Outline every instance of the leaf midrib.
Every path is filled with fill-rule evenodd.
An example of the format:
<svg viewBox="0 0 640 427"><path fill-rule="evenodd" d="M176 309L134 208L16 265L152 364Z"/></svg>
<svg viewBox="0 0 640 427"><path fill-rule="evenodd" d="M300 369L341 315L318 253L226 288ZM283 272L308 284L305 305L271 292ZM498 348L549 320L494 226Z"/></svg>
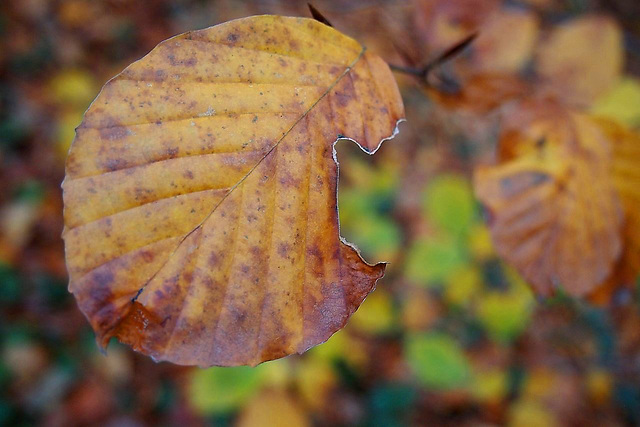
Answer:
<svg viewBox="0 0 640 427"><path fill-rule="evenodd" d="M258 161L236 184L234 184L228 192L195 227L184 235L180 240L173 251L169 254L163 263L145 282L140 288L132 300L130 300L135 303L146 287L168 263L173 257L186 239L204 224L218 208L237 187L244 182L263 161L267 157L273 152L298 124L301 120L305 119L311 111L315 108L317 104L323 100L344 77L348 75L355 66L361 59L366 51L366 47L362 46L361 51L352 63L348 65L345 69L318 99L298 118L278 141ZM112 329L116 328L120 322L118 322Z"/></svg>

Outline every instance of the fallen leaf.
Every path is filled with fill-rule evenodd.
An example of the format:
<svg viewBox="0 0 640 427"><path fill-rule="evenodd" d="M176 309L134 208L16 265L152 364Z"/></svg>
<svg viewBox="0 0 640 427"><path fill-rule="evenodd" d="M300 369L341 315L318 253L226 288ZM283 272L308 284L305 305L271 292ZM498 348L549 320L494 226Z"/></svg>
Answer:
<svg viewBox="0 0 640 427"><path fill-rule="evenodd" d="M386 64L355 41L314 20L259 15L180 35L159 44L153 51L108 82L85 115L69 153L64 184L66 256L71 290L104 346L112 336L155 359L188 365L251 365L309 349L340 329L384 273L385 264L366 265L355 248L339 236L336 193L338 168L332 145L341 137L352 139L367 153L373 154L384 140L394 136L404 109L395 81Z"/></svg>
<svg viewBox="0 0 640 427"><path fill-rule="evenodd" d="M469 111L482 114L496 109L511 101L522 97L529 92L529 86L519 76L509 73L499 73L494 72L475 74L463 80L460 84L460 90L451 94L429 87L426 89L429 96L447 109L457 109Z"/></svg>
<svg viewBox="0 0 640 427"><path fill-rule="evenodd" d="M263 365L256 369L242 366L226 369L219 367L214 367L204 370L194 370L189 379L188 396L191 406L199 413L204 415L223 414L236 410L247 402L250 398L256 394L264 382L265 372Z"/></svg>
<svg viewBox="0 0 640 427"><path fill-rule="evenodd" d="M424 334L414 334L408 337L405 346L406 358L417 378L426 388L437 390L448 390L463 386L470 380L471 368L464 352L453 339L443 333L432 332Z"/></svg>
<svg viewBox="0 0 640 427"><path fill-rule="evenodd" d="M499 369L489 368L482 366L483 369L474 370L471 383L469 386L469 390L474 398L478 401L484 403L499 403L507 394L509 390L509 379L507 373Z"/></svg>
<svg viewBox="0 0 640 427"><path fill-rule="evenodd" d="M296 389L300 398L304 401L305 405L315 411L321 411L323 407L329 400L331 396L331 392L339 382L330 362L316 357L309 357L300 361L300 364L296 365L298 369L295 376L296 385Z"/></svg>
<svg viewBox="0 0 640 427"><path fill-rule="evenodd" d="M478 38L473 44L473 68L478 72L494 72L513 73L521 71L532 58L539 31L539 24L537 16L531 11L507 8L494 12L480 28ZM517 27L517 31L512 30Z"/></svg>
<svg viewBox="0 0 640 427"><path fill-rule="evenodd" d="M429 0L414 0L415 13L413 15L415 27L420 38L427 48L429 54L445 50L470 34L478 30L494 12L498 11L500 7L500 0L449 0L445 1Z"/></svg>
<svg viewBox="0 0 640 427"><path fill-rule="evenodd" d="M467 233L474 218L476 213L476 203L474 199L472 190L467 179L457 175L452 174L448 175L442 175L432 180L426 188L423 197L422 206L425 216L435 225L449 233L456 236Z"/></svg>
<svg viewBox="0 0 640 427"><path fill-rule="evenodd" d="M499 143L512 145L510 149L501 149L501 163L495 166L480 167L475 171L475 194L489 211L489 224L497 253L517 268L523 276L539 293L547 295L560 286L572 295L581 296L588 294L610 275L622 249L621 237L622 217L617 194L610 175L611 147L595 122L586 116L557 108L546 107L542 104L537 106L544 111L535 121L536 113L517 114L521 118L528 115L531 119L522 125L526 131L519 134L510 128ZM550 118L549 111L557 113Z"/></svg>
<svg viewBox="0 0 640 427"><path fill-rule="evenodd" d="M351 325L355 327L356 330L373 335L377 334L381 335L391 330L395 324L395 316L392 298L388 293L381 290L379 290L368 297L353 317Z"/></svg>
<svg viewBox="0 0 640 427"><path fill-rule="evenodd" d="M447 277L467 262L468 255L458 240L448 236L435 236L416 240L408 250L405 268L405 276L411 281L425 287L434 287L441 286Z"/></svg>
<svg viewBox="0 0 640 427"><path fill-rule="evenodd" d="M447 302L454 306L464 307L474 304L476 298L483 285L481 273L476 265L471 264L462 266L454 271L448 276L444 290L444 297Z"/></svg>
<svg viewBox="0 0 640 427"><path fill-rule="evenodd" d="M613 88L621 76L623 67L624 55L621 30L615 21L603 16L594 15L580 17L555 28L546 40L539 45L537 52L537 71L552 91L565 101L581 107L588 106L599 97Z"/></svg>
<svg viewBox="0 0 640 427"><path fill-rule="evenodd" d="M239 417L237 427L277 427L281 426L304 427L311 425L304 410L300 406L289 394L279 391L265 391L250 401Z"/></svg>
<svg viewBox="0 0 640 427"><path fill-rule="evenodd" d="M516 427L553 427L560 426L561 424L553 413L542 404L532 399L521 399L513 404L509 409L508 420L508 425Z"/></svg>
<svg viewBox="0 0 640 427"><path fill-rule="evenodd" d="M478 319L486 330L488 334L494 341L507 343L518 337L525 329L528 326L532 311L534 302L531 291L525 284L512 284L508 292L492 291L486 292L477 304Z"/></svg>
<svg viewBox="0 0 640 427"><path fill-rule="evenodd" d="M596 115L609 118L623 123L632 127L640 127L640 80L632 78L625 78L618 83L613 89L598 99L592 107L591 112Z"/></svg>
<svg viewBox="0 0 640 427"><path fill-rule="evenodd" d="M612 180L624 209L625 218L623 230L624 250L616 272L617 284L634 284L640 274L640 135L637 131L633 131L611 120L601 119L597 122L602 130L607 136L612 146L612 166L611 170Z"/></svg>

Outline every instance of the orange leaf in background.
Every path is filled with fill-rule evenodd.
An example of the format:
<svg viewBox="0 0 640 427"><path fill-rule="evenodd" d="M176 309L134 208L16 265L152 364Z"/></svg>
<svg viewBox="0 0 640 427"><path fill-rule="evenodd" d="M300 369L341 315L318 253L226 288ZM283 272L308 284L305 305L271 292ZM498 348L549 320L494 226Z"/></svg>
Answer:
<svg viewBox="0 0 640 427"><path fill-rule="evenodd" d="M477 30L488 18L492 14L500 9L500 0L414 0L415 13L413 17L416 30L427 50L431 53L445 50Z"/></svg>
<svg viewBox="0 0 640 427"><path fill-rule="evenodd" d="M632 131L613 121L609 120L599 119L598 123L611 142L613 157L612 172L612 179L625 212L625 220L623 229L624 251L617 270L617 277L620 282L634 283L640 273L640 134L636 131Z"/></svg>
<svg viewBox="0 0 640 427"><path fill-rule="evenodd" d="M622 249L621 229L623 220L613 180L610 175L611 148L605 136L594 121L585 116L567 110L553 117L542 115L543 119L523 123L526 131L517 136L513 130L500 142L517 146L518 155L493 167L479 167L475 174L475 187L477 196L490 212L490 227L497 252L520 271L524 278L542 294L548 295L559 285L572 295L583 296L592 291L610 275ZM543 103L539 108L560 113L561 107L546 107ZM518 116L526 116L529 105Z"/></svg>
<svg viewBox="0 0 640 427"><path fill-rule="evenodd" d="M249 402L240 415L236 425L239 427L279 427L283 426L292 427L306 427L311 425L304 410L289 394L276 390L267 390L257 396Z"/></svg>
<svg viewBox="0 0 640 427"><path fill-rule="evenodd" d="M490 15L485 23L479 27L479 35L473 46L472 66L475 72L498 73L516 73L523 69L532 56L539 31L539 23L536 14L530 11L511 9L502 9Z"/></svg>
<svg viewBox="0 0 640 427"><path fill-rule="evenodd" d="M539 25L535 14L517 10L505 9L486 14L482 13L469 20L475 26L467 26L467 31L478 30L478 37L471 46L471 56L455 58L453 81L459 80L459 89L450 93L439 89L437 84L427 89L429 96L445 108L465 110L481 114L489 112L508 102L521 97L531 91L526 81L518 74L531 59L535 43L538 37ZM503 35L510 32L512 28L519 28L510 38ZM491 11L490 3L480 3ZM455 8L445 10L457 11ZM448 6L453 7L454 2ZM478 19L483 15L483 20Z"/></svg>
<svg viewBox="0 0 640 427"><path fill-rule="evenodd" d="M112 335L153 359L188 365L251 365L311 348L340 329L384 273L385 264L369 265L339 235L336 193L338 170L332 145L343 135L357 141L364 151L373 154L384 140L394 136L404 112L397 86L386 64L355 41L314 20L259 15L180 35L159 44L152 52L107 83L86 114L70 150L64 184L66 256L71 290L104 346Z"/></svg>
<svg viewBox="0 0 640 427"><path fill-rule="evenodd" d="M438 89L430 87L426 88L429 97L433 99L445 108L465 110L482 114L489 112L499 107L505 103L513 100L526 94L528 90L527 84L519 77L512 74L496 73L486 74L478 74L465 80L461 87L460 91L451 94L443 92Z"/></svg>
<svg viewBox="0 0 640 427"><path fill-rule="evenodd" d="M586 16L571 21L554 29L546 40L537 49L537 71L547 84L550 90L565 101L580 107L588 106L597 98L613 88L621 76L623 67L624 55L622 40L622 31L614 20L601 16Z"/></svg>

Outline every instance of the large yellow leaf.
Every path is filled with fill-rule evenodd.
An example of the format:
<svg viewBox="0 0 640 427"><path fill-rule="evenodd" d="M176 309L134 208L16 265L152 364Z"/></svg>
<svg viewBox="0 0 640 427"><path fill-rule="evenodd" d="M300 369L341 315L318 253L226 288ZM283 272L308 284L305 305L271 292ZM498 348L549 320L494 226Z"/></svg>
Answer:
<svg viewBox="0 0 640 427"><path fill-rule="evenodd" d="M502 148L502 162L495 166L478 168L475 177L476 194L490 211L490 226L497 252L516 267L529 283L543 294L550 294L558 285L573 295L584 295L590 292L610 275L621 253L622 241L620 236L622 217L618 199L610 174L611 158L611 147L605 136L590 118L552 106L542 105L540 116L526 110L515 117L523 123L525 131L518 133L511 129L503 135L501 143L511 145L509 149Z"/></svg>
<svg viewBox="0 0 640 427"><path fill-rule="evenodd" d="M153 51L107 83L86 113L69 153L64 189L66 254L71 289L103 345L113 336L157 360L198 366L255 364L305 350L323 341L342 327L384 273L385 264L369 265L339 235L336 192L338 171L333 145L342 136L357 141L364 151L373 154L384 139L392 137L404 113L397 86L386 64L353 40L314 20L260 15L182 34L159 44Z"/></svg>

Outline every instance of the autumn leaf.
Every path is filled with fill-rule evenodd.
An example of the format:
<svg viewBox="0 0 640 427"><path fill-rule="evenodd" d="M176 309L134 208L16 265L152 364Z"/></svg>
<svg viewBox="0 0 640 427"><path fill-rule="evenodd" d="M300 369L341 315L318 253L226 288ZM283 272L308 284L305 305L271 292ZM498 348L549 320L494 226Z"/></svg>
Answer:
<svg viewBox="0 0 640 427"><path fill-rule="evenodd" d="M311 425L304 410L289 394L279 391L270 390L262 393L251 401L249 403L240 415L237 423L238 427L277 427L281 426L302 427L306 427Z"/></svg>
<svg viewBox="0 0 640 427"><path fill-rule="evenodd" d="M533 12L506 8L495 12L489 16L484 24L479 28L479 35L473 46L472 66L476 72L499 73L517 72L524 68L533 55L533 51L538 37L539 27L538 19ZM515 27L518 31L512 31Z"/></svg>
<svg viewBox="0 0 640 427"><path fill-rule="evenodd" d="M155 359L188 365L251 365L305 350L324 341L343 326L384 273L385 264L368 265L339 234L336 193L338 170L333 144L340 138L353 139L368 154L373 154L384 140L393 137L404 112L398 88L386 64L355 41L327 26L310 19L259 15L176 36L160 44L147 55L107 83L84 116L68 156L64 186L66 256L71 290L104 346L112 336Z"/></svg>
<svg viewBox="0 0 640 427"><path fill-rule="evenodd" d="M620 205L610 173L611 148L607 139L594 121L583 115L552 105L524 103L511 119L511 123L521 123L524 130L520 133L514 128L506 127L500 143L508 146L501 149L501 161L498 165L478 168L475 175L475 188L477 196L489 211L489 224L498 254L515 266L524 277L540 293L547 295L560 286L573 295L585 295L592 291L610 275L622 249L621 231L623 220Z"/></svg>
<svg viewBox="0 0 640 427"><path fill-rule="evenodd" d="M602 97L598 99L591 109L592 113L598 116L606 117L618 121L631 127L640 127L640 83L637 79L626 77L621 80L613 89Z"/></svg>
<svg viewBox="0 0 640 427"><path fill-rule="evenodd" d="M538 47L536 57L537 71L550 90L566 102L581 107L587 106L614 87L621 75L623 68L624 52L622 40L622 31L614 20L603 16L591 15L572 20L554 29Z"/></svg>
<svg viewBox="0 0 640 427"><path fill-rule="evenodd" d="M451 93L447 93L432 87L427 87L426 89L428 96L447 109L456 109L462 111L469 111L474 113L483 114L488 113L502 106L506 103L515 99L522 97L528 93L529 89L528 85L524 83L520 77L509 73L480 73L470 76L464 80L459 91Z"/></svg>
<svg viewBox="0 0 640 427"><path fill-rule="evenodd" d="M611 172L612 180L623 207L625 216L623 231L624 250L621 259L616 268L616 278L619 283L631 284L636 281L640 272L640 140L640 134L625 127L612 120L598 119L597 122L600 128L609 139L612 149L612 161Z"/></svg>

